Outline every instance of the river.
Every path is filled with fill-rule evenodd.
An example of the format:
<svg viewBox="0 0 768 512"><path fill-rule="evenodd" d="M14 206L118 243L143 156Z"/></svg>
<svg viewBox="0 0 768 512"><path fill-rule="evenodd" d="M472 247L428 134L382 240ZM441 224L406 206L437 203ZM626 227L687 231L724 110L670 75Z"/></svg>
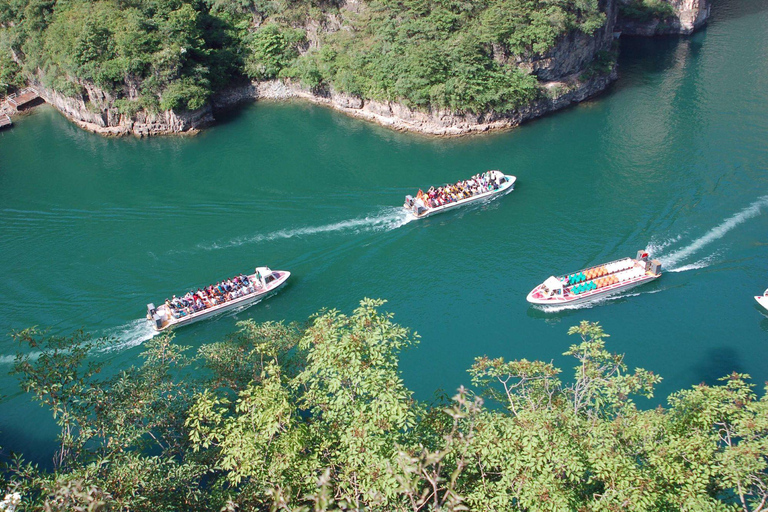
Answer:
<svg viewBox="0 0 768 512"><path fill-rule="evenodd" d="M257 103L232 112L219 124L194 137L108 139L79 130L51 108L41 107L0 134L0 368L0 445L44 464L51 459L55 431L51 414L34 403L7 374L18 346L4 333L35 325L63 334L79 328L120 340L104 357L113 370L140 363L141 344L152 335L143 318L146 304L263 264L293 272L289 285L273 298L241 312L178 330L176 341L194 347L223 338L239 320L303 320L324 307L350 312L363 297L386 298L386 309L421 336L420 344L401 355L404 380L420 399L429 400L439 388L450 393L470 380L466 370L477 356L552 360L569 374L573 363L561 355L574 340L565 331L581 320L599 321L610 335L608 348L625 354L630 368L643 367L664 376L655 398L640 405L663 404L670 392L737 371L751 374L757 384L768 379L768 320L753 300L768 284L768 3L756 0L716 2L709 27L689 38L621 40L620 80L601 97L508 132L454 139L437 139L395 132L306 103ZM644 247L663 262L666 273L657 281L599 305L546 313L528 306L524 296L548 276L633 254ZM489 203L413 222L399 209L405 194L494 167L519 177L515 192Z"/></svg>

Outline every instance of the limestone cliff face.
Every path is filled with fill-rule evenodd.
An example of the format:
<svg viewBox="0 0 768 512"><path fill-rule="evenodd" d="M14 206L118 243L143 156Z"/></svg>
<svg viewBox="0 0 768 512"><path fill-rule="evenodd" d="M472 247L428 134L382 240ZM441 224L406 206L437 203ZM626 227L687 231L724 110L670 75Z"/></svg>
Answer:
<svg viewBox="0 0 768 512"><path fill-rule="evenodd" d="M36 84L36 87L45 101L50 104L83 129L106 135L130 135L145 136L194 132L213 121L210 105L195 112L176 113L172 111L167 111L156 114L140 111L133 118L120 114L114 103L115 98L90 84L82 83L86 93L78 96L66 96L56 91Z"/></svg>
<svg viewBox="0 0 768 512"><path fill-rule="evenodd" d="M241 102L257 100L277 100L300 99L331 107L348 115L373 122L396 130L417 132L431 135L450 136L478 133L514 127L526 121L566 107L595 95L605 89L617 76L615 68L609 73L585 79L573 76L564 81L555 81L545 84L542 98L529 105L507 112L478 114L453 112L436 109L425 111L413 110L399 103L370 101L333 91L323 94L317 94L302 86L279 81L258 82L221 93L213 101L214 109L225 108Z"/></svg>
<svg viewBox="0 0 768 512"><path fill-rule="evenodd" d="M536 75L539 80L548 81L554 81L561 80L573 74L583 72L595 59L600 52L606 52L611 50L613 44L617 10L616 0L601 0L599 4L600 9L605 15L605 23L590 36L578 30L573 30L565 36L561 38L553 48L542 55L537 55L518 57L513 64Z"/></svg>
<svg viewBox="0 0 768 512"><path fill-rule="evenodd" d="M710 15L711 4L709 0L664 0L672 6L675 15L664 19L655 18L645 21L631 19L619 14L616 29L624 35L643 36L669 35L680 34L685 35L690 34L705 24ZM630 0L619 0L625 4Z"/></svg>

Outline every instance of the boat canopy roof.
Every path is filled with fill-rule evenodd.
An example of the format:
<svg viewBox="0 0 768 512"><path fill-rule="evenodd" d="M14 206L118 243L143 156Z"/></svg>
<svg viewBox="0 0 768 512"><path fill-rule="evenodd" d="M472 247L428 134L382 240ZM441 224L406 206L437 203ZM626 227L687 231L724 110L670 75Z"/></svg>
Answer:
<svg viewBox="0 0 768 512"><path fill-rule="evenodd" d="M262 277L264 277L268 276L272 274L272 270L268 267L257 267L256 266L255 271L259 272Z"/></svg>
<svg viewBox="0 0 768 512"><path fill-rule="evenodd" d="M545 287L552 291L562 289L562 283L557 277L551 276L543 283Z"/></svg>

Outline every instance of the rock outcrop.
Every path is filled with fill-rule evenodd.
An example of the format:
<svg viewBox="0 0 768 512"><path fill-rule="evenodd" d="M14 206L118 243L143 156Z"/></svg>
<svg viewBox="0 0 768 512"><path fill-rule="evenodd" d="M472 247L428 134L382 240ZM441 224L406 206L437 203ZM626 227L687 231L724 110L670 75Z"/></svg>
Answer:
<svg viewBox="0 0 768 512"><path fill-rule="evenodd" d="M647 19L638 19L621 14L621 9L618 17L616 29L623 35L651 37L661 35L688 35L705 25L710 15L711 5L709 0L662 0L670 5L674 14L662 17L656 17L652 16ZM619 0L620 4L629 5L631 0Z"/></svg>
<svg viewBox="0 0 768 512"><path fill-rule="evenodd" d="M302 86L275 80L255 83L226 91L216 96L213 101L214 110L226 108L245 101L300 99L333 108L348 115L373 122L396 130L417 132L431 135L450 136L478 133L514 127L526 121L566 107L595 95L604 90L617 76L615 68L607 74L584 78L576 74L559 81L550 82L545 85L543 97L537 101L524 107L506 112L491 112L482 114L458 113L436 109L425 111L413 110L401 104L392 102L366 101L359 98L332 91L324 94L317 94Z"/></svg>
<svg viewBox="0 0 768 512"><path fill-rule="evenodd" d="M560 39L554 47L542 55L536 55L519 57L514 61L514 65L536 75L539 80L546 81L556 81L583 71L593 63L601 52L611 52L615 40L614 35L617 13L617 5L615 0L601 0L599 4L600 9L605 15L605 23L590 36L579 30L573 30Z"/></svg>
<svg viewBox="0 0 768 512"><path fill-rule="evenodd" d="M211 106L196 111L180 113L169 111L153 114L142 110L131 117L121 114L114 104L114 98L99 89L87 84L83 84L86 92L78 96L68 96L35 83L36 88L45 101L53 106L73 122L85 130L106 135L130 135L145 136L187 133L194 133L204 126L214 121Z"/></svg>

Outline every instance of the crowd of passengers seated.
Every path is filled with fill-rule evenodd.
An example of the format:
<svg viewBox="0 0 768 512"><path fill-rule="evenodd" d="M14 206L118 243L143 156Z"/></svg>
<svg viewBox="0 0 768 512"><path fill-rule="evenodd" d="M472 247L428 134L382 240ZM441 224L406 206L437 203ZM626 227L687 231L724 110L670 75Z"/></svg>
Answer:
<svg viewBox="0 0 768 512"><path fill-rule="evenodd" d="M241 274L235 277L195 291L190 291L182 297L178 298L174 295L172 299L166 299L165 304L176 319L208 308L253 292L260 285L249 280L247 276Z"/></svg>
<svg viewBox="0 0 768 512"><path fill-rule="evenodd" d="M436 188L432 187L425 193L420 190L417 198L421 199L427 207L433 208L474 196L492 190L498 190L501 182L490 175L489 171L485 173L476 175L467 180L460 181L452 185L447 185Z"/></svg>

